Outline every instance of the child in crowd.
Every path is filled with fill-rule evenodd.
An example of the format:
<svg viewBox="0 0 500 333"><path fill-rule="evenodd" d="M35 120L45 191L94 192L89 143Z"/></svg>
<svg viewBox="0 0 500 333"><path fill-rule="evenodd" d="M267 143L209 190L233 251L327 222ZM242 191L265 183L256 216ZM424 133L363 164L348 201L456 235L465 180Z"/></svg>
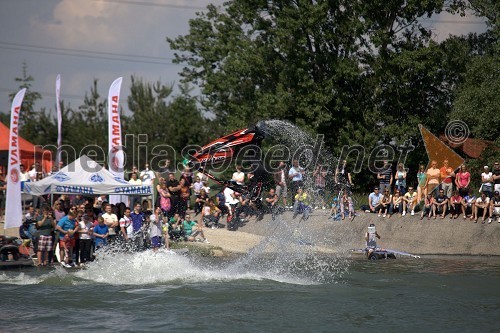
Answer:
<svg viewBox="0 0 500 333"><path fill-rule="evenodd" d="M203 205L202 218L202 222L206 227L210 227L217 228L219 219L221 214L221 210L216 206L212 198L211 198L207 201L206 201L204 207Z"/></svg>
<svg viewBox="0 0 500 333"><path fill-rule="evenodd" d="M301 188L299 187L295 196L295 202L293 208L293 218L296 218L297 215L302 212L303 216L302 217L303 220L307 220L312 209L310 205L310 199L307 192Z"/></svg>
<svg viewBox="0 0 500 333"><path fill-rule="evenodd" d="M99 218L98 216L98 223L94 228L93 233L95 237L95 248L97 249L103 247L107 245L107 238L109 234L109 229L107 225L105 224L104 219L101 215Z"/></svg>
<svg viewBox="0 0 500 333"><path fill-rule="evenodd" d="M333 199L331 206L330 216L329 218L336 220L338 220L338 216L340 208L340 204L337 196L334 196Z"/></svg>
<svg viewBox="0 0 500 333"><path fill-rule="evenodd" d="M341 212L341 219L343 220L345 219L346 211L348 212L348 217L351 221L354 217L354 205L352 199L348 194L347 192L344 192L342 197L341 200L340 208Z"/></svg>

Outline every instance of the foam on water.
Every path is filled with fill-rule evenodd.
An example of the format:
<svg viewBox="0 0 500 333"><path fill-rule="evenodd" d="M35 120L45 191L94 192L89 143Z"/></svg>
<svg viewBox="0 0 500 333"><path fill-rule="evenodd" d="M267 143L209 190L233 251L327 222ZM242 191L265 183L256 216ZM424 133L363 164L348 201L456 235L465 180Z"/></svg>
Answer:
<svg viewBox="0 0 500 333"><path fill-rule="evenodd" d="M0 275L0 283L5 284L24 285L28 285L37 284L44 280L44 278L42 277L31 276L27 274L23 273L20 273L15 275L11 275L4 272L3 271Z"/></svg>
<svg viewBox="0 0 500 333"><path fill-rule="evenodd" d="M231 264L227 265L208 260L198 261L193 257L171 254L161 250L155 254L151 251L129 254L115 254L104 257L96 262L90 263L86 269L75 272L75 276L84 280L115 285L129 285L173 283L190 283L221 282L244 279L253 280L269 279L281 282L297 284L312 284L311 280L276 275L272 272L253 270L235 270L235 266Z"/></svg>

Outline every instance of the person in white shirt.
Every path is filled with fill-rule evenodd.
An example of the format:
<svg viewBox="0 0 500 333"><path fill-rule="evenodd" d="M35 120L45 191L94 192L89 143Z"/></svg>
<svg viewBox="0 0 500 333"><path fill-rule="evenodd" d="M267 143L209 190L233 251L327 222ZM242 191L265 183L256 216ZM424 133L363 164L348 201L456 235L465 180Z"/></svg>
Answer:
<svg viewBox="0 0 500 333"><path fill-rule="evenodd" d="M138 178L138 174L134 172L130 174L130 180L128 181L131 185L138 186L142 185L142 183L141 179ZM131 206L135 206L136 203L140 203L141 197L139 196L129 195L130 200L130 204Z"/></svg>
<svg viewBox="0 0 500 333"><path fill-rule="evenodd" d="M22 164L20 164L20 176L19 180L22 182L24 182L30 180L30 178L29 174L25 169L24 165Z"/></svg>
<svg viewBox="0 0 500 333"><path fill-rule="evenodd" d="M487 198L491 198L493 194L493 186L492 182L493 180L493 173L490 171L488 166L484 166L484 171L481 175L481 184L482 182L481 188L481 192L486 194Z"/></svg>
<svg viewBox="0 0 500 333"><path fill-rule="evenodd" d="M140 177L139 177L141 180L143 185L151 185L156 177L154 172L153 171L149 169L149 164L145 164L145 168L142 172L141 170Z"/></svg>
<svg viewBox="0 0 500 333"><path fill-rule="evenodd" d="M108 240L110 244L116 237L116 233L115 228L119 226L118 218L117 218L116 214L112 213L112 209L111 204L107 204L105 208L105 212L102 216L103 220L104 218L104 223L108 226L109 230Z"/></svg>
<svg viewBox="0 0 500 333"><path fill-rule="evenodd" d="M299 188L303 187L303 176L305 172L304 169L299 166L299 161L297 160L293 160L292 162L292 166L288 172L288 176L291 180L290 185L290 189L293 195L292 196L292 204L294 204L295 200L295 194Z"/></svg>
<svg viewBox="0 0 500 333"><path fill-rule="evenodd" d="M235 205L239 203L239 201L236 197L234 190L233 190L228 187L226 187L223 192L225 200L225 205L228 209L229 215L231 215L232 214L231 209L231 205Z"/></svg>
<svg viewBox="0 0 500 333"><path fill-rule="evenodd" d="M489 197L487 197L485 192L483 192L480 197L476 199L474 207L474 214L475 218L474 223L477 223L479 213L482 213L482 222L484 225L485 221L486 214L489 210L490 201Z"/></svg>
<svg viewBox="0 0 500 333"><path fill-rule="evenodd" d="M131 209L127 206L124 213L124 215L119 221L121 233L126 241L127 241L132 237L134 232L131 217L130 219Z"/></svg>
<svg viewBox="0 0 500 333"><path fill-rule="evenodd" d="M77 259L77 263L85 263L91 261L92 234L93 228L93 222L91 217L87 215L83 215L82 220L78 221L79 225L79 231L78 229L79 237L79 255Z"/></svg>
<svg viewBox="0 0 500 333"><path fill-rule="evenodd" d="M233 173L232 180L236 182L239 185L244 185L245 179L245 174L242 170L242 166L239 164L237 165L236 166L236 172Z"/></svg>
<svg viewBox="0 0 500 333"><path fill-rule="evenodd" d="M153 184L153 180L156 178L155 173L151 170L149 168L149 164L146 163L145 165L145 169L142 171L141 172L139 178L142 182L142 185L151 185ZM152 198L150 197L148 197L148 201L149 207L152 207Z"/></svg>

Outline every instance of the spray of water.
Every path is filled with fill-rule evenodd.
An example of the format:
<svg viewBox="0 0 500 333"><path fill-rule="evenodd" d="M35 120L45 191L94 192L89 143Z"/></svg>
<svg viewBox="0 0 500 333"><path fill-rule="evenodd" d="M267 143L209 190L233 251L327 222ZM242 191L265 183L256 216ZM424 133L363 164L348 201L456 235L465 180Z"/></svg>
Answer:
<svg viewBox="0 0 500 333"><path fill-rule="evenodd" d="M347 242L341 241L353 236L325 234L324 229L312 228L308 221L293 219L288 215L280 215L273 221L261 221L261 227L267 229L267 236L245 255L226 261L214 258L202 259L194 256L174 254L164 251L124 252L111 248L98 254L98 260L89 264L85 269L71 273L59 267L54 272L33 278L0 276L0 281L8 283L47 283L54 279L61 280L70 274L78 279L72 282L77 284L79 279L101 283L120 285L168 284L203 283L211 281L228 281L242 279L258 280L263 279L296 284L305 284L328 283L340 281L349 267ZM267 132L274 142L285 145L290 149L291 154L295 154L301 165L306 166L306 178L304 183L306 191L314 197L314 182L311 176L316 163L310 163L321 157L321 163L329 166L330 172L329 177L334 177L331 171L336 165L336 160L321 146L314 148L314 139L291 123L277 120L264 121ZM325 223L329 223L325 214Z"/></svg>

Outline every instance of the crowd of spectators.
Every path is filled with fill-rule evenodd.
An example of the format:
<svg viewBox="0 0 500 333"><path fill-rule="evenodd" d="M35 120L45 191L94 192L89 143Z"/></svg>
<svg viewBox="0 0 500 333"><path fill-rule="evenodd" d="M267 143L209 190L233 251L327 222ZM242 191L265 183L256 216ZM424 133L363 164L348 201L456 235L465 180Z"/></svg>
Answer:
<svg viewBox="0 0 500 333"><path fill-rule="evenodd" d="M63 265L79 264L91 260L96 249L114 244L127 251L135 251L150 248L155 251L163 246L169 249L170 241L207 241L203 231L206 227L214 229L221 227L223 216L229 230L253 215L260 217L265 213L270 213L273 218L287 209L293 211L293 219L300 214L305 221L314 209L326 209L326 205L331 205L331 216L353 219L356 213L350 190L353 184L351 171L344 159L335 171L334 183L341 186L334 189L336 195L326 198L326 180L332 178L324 166L319 165L310 173L301 167L298 160L293 160L288 170L286 161L281 161L272 176L272 184L261 195L261 204L245 195L234 191L232 186L222 186L216 192L208 186L207 179L203 173L194 174L187 166L179 175L171 169L169 160L156 172L150 170L147 163L141 172L135 167L126 177L132 185L156 184L155 197L131 197L128 203L109 204L106 194L88 198L81 195L60 195L51 208L43 198L34 198L20 229L21 238L31 238L41 266L54 262L53 256L55 245L59 243ZM416 215L420 210L420 218L432 219L449 217L453 219L461 218L490 223L496 218L500 224L500 167L498 162L494 164L492 172L487 165L481 175L481 183L472 185L471 176L464 164L454 171L445 159L439 168L437 161L432 161L428 170L420 164L416 179L408 179L408 170L399 163L394 173L388 160L376 175L379 184L369 196L366 211L387 218L394 216ZM243 187L252 184L253 173L237 165L231 179L233 183ZM37 180L49 175L44 173L39 165L34 164L29 172L22 169L22 180ZM475 196L472 188L479 188L479 196ZM5 183L0 182L0 189L5 189Z"/></svg>
<svg viewBox="0 0 500 333"><path fill-rule="evenodd" d="M420 209L420 217L429 219L444 218L448 215L452 219L456 219L462 216L464 220L469 219L477 223L480 218L482 223L492 223L495 217L500 224L500 166L498 162L494 163L493 172L486 165L481 175L481 184L471 184L471 175L464 164L455 171L449 165L448 161L444 160L439 168L437 161L432 160L429 170L425 171L425 166L420 165L415 181L407 180L407 172L402 164L398 164L397 171L393 173L389 163L385 163L381 171L377 174L377 178L380 182L369 196L367 212L375 213L383 217L390 217L398 213L402 218L408 212L415 216L415 210ZM475 197L473 188L478 188L479 195ZM416 184L417 192L412 184ZM392 188L393 180L396 185Z"/></svg>

